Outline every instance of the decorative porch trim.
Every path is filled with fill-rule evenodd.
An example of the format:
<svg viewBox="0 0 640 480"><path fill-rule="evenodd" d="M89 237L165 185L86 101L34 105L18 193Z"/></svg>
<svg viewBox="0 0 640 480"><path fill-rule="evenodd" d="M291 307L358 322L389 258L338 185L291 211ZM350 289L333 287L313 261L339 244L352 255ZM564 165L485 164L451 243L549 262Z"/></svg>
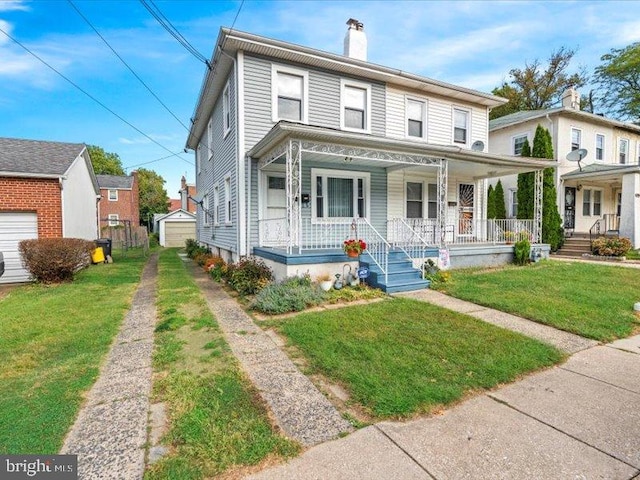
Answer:
<svg viewBox="0 0 640 480"><path fill-rule="evenodd" d="M535 173L534 196L534 207L533 238L535 243L541 243L542 231L542 223L543 189L543 170L536 170Z"/></svg>
<svg viewBox="0 0 640 480"><path fill-rule="evenodd" d="M260 158L258 165L259 169L262 169L272 163L276 160L284 155L289 151L290 141L286 141L277 145L266 154Z"/></svg>
<svg viewBox="0 0 640 480"><path fill-rule="evenodd" d="M437 180L437 208L438 206L437 215L438 234L437 239L441 248L445 245L446 237L447 213L448 166L448 161L443 158L439 160Z"/></svg>
<svg viewBox="0 0 640 480"><path fill-rule="evenodd" d="M302 151L306 152L340 156L349 157L353 159L374 160L393 163L399 163L415 165L428 165L437 166L440 160L439 158L401 153L396 153L383 150L348 146L322 142L302 141Z"/></svg>
<svg viewBox="0 0 640 480"><path fill-rule="evenodd" d="M301 142L296 140L289 140L286 155L285 172L286 180L286 200L289 234L289 240L286 253L291 254L295 248L300 251L302 245L301 218L300 198L301 194L301 154Z"/></svg>

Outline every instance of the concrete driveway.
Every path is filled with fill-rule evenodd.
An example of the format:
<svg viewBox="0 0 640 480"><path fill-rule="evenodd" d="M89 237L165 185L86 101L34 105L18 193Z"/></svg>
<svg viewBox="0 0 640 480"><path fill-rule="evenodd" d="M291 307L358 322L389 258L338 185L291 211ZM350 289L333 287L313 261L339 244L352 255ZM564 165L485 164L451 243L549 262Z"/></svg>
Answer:
<svg viewBox="0 0 640 480"><path fill-rule="evenodd" d="M604 346L597 346L576 353L563 365L529 376L523 380L474 398L437 416L406 422L383 422L363 429L345 438L315 446L287 464L265 470L249 478L256 479L485 479L640 479L640 335Z"/></svg>

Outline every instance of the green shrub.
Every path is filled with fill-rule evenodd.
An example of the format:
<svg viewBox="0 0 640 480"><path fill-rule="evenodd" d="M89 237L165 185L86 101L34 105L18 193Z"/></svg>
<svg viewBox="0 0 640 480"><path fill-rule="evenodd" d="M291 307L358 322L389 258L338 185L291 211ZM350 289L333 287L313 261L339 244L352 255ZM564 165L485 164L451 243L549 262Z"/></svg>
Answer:
<svg viewBox="0 0 640 480"><path fill-rule="evenodd" d="M187 255L189 258L193 258L193 255L195 251L198 247L198 242L194 239L187 239L185 242L185 248Z"/></svg>
<svg viewBox="0 0 640 480"><path fill-rule="evenodd" d="M34 277L38 281L44 283L54 283L68 281L72 281L76 272L88 266L91 261L90 254L96 248L94 243L87 240L72 238L44 238L38 239L24 240L19 243L19 250L25 267Z"/></svg>
<svg viewBox="0 0 640 480"><path fill-rule="evenodd" d="M525 265L529 263L530 259L531 246L529 241L526 237L516 242L514 246L514 263L517 265Z"/></svg>
<svg viewBox="0 0 640 480"><path fill-rule="evenodd" d="M625 238L615 238L601 237L593 241L592 250L595 255L608 256L625 256L631 249L632 245L629 239Z"/></svg>
<svg viewBox="0 0 640 480"><path fill-rule="evenodd" d="M325 294L317 285L313 285L308 277L294 277L286 279L281 282L269 284L259 292L252 306L252 308L261 312L271 314L279 314L304 310L306 308L320 304L325 298Z"/></svg>
<svg viewBox="0 0 640 480"><path fill-rule="evenodd" d="M242 295L248 295L257 293L269 283L273 280L273 274L271 269L261 260L256 259L252 257L248 257L236 263L231 269L227 269L226 277L229 284L232 288Z"/></svg>
<svg viewBox="0 0 640 480"><path fill-rule="evenodd" d="M159 234L155 232L153 232L149 234L149 246L153 248L153 247L157 247L159 244Z"/></svg>

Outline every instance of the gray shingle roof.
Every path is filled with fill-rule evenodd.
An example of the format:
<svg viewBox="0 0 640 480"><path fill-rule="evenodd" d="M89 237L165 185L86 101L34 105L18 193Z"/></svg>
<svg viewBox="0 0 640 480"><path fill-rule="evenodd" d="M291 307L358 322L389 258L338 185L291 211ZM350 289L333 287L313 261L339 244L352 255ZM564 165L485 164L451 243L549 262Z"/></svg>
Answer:
<svg viewBox="0 0 640 480"><path fill-rule="evenodd" d="M133 176L103 175L96 175L97 181L100 188L107 189L131 189L133 185Z"/></svg>
<svg viewBox="0 0 640 480"><path fill-rule="evenodd" d="M0 138L0 172L23 173L33 175L63 175L86 146L82 144L29 140L9 138Z"/></svg>
<svg viewBox="0 0 640 480"><path fill-rule="evenodd" d="M610 164L589 164L584 166L583 166L581 170L579 168L563 175L562 174L562 178L567 178L578 177L583 176L588 174L611 173L619 172L623 171L627 171L631 169L638 168L638 165L628 164L618 164L614 165Z"/></svg>
<svg viewBox="0 0 640 480"><path fill-rule="evenodd" d="M560 108L553 109L541 110L520 111L491 120L490 121L490 131L504 126L514 124L526 121L530 119L539 117L548 114L552 114L562 109Z"/></svg>

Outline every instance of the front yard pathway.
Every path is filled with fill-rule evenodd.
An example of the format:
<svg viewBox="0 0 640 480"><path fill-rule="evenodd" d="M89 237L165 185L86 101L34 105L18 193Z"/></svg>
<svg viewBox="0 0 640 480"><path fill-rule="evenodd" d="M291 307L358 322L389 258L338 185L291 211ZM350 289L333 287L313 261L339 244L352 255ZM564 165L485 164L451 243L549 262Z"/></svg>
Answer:
<svg viewBox="0 0 640 480"><path fill-rule="evenodd" d="M147 441L148 416L150 405L149 397L151 389L153 337L156 318L155 298L156 294L157 253L149 259L143 271L141 281L135 294L130 308L101 370L100 376L87 396L87 400L66 439L60 453L78 455L79 478L83 480L103 479L136 480L143 478L145 464L145 445Z"/></svg>
<svg viewBox="0 0 640 480"><path fill-rule="evenodd" d="M397 295L431 303L438 306L471 316L492 324L514 331L550 344L568 353L575 353L598 344L597 341L588 339L510 314L455 298L430 289L404 293Z"/></svg>
<svg viewBox="0 0 640 480"><path fill-rule="evenodd" d="M232 351L249 377L271 409L277 423L289 437L307 446L333 439L344 433L352 430L350 424L346 421L329 401L297 367L278 346L219 285L189 260L183 257L190 267L194 276Z"/></svg>

